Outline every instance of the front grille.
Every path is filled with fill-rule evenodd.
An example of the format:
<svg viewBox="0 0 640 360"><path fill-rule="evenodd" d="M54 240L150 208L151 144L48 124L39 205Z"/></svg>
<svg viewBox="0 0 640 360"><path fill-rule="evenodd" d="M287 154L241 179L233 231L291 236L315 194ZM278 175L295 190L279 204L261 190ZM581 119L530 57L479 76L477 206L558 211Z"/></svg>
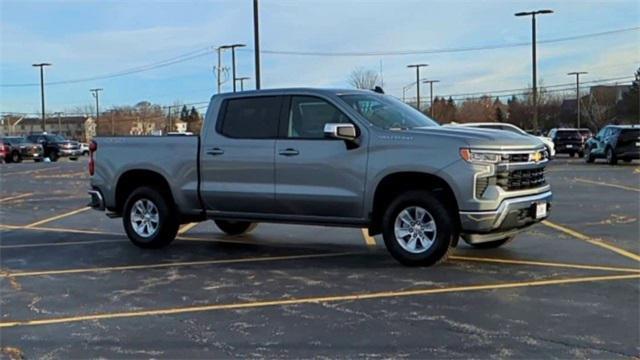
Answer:
<svg viewBox="0 0 640 360"><path fill-rule="evenodd" d="M497 177L497 185L501 186L505 190L509 191L536 188L546 184L544 173L544 168L540 168L538 169L530 169L506 171L498 172Z"/></svg>
<svg viewBox="0 0 640 360"><path fill-rule="evenodd" d="M521 153L519 154L515 153L517 154L512 154L506 155L507 159L506 159L509 163L528 162L529 160L529 153ZM504 158L506 156L503 156L503 160Z"/></svg>
<svg viewBox="0 0 640 360"><path fill-rule="evenodd" d="M475 189L476 197L482 197L487 188L489 184L489 180L488 176L483 178L477 178L476 180Z"/></svg>

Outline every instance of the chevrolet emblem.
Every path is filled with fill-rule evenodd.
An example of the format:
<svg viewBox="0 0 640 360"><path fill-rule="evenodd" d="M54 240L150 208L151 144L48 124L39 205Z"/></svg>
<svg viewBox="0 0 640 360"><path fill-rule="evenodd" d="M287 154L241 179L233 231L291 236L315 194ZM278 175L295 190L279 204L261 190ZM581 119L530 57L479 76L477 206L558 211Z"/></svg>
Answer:
<svg viewBox="0 0 640 360"><path fill-rule="evenodd" d="M540 152L536 152L530 155L530 160L536 162L538 162L542 160L543 156L544 155Z"/></svg>

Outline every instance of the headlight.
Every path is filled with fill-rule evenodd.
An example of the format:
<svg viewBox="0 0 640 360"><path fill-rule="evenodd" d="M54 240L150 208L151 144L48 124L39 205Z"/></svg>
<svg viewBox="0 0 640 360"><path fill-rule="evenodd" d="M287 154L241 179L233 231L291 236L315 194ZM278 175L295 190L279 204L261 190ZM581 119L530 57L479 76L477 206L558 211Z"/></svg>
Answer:
<svg viewBox="0 0 640 360"><path fill-rule="evenodd" d="M481 151L473 150L466 148L461 148L459 153L460 153L461 158L468 162L472 163L495 164L501 161L502 157L501 154L494 153Z"/></svg>

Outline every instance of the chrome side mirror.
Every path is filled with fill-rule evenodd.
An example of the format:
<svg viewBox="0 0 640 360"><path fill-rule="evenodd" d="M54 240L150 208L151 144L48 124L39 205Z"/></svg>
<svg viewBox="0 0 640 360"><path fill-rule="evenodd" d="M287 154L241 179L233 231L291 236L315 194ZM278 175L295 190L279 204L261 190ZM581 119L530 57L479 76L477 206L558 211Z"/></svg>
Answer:
<svg viewBox="0 0 640 360"><path fill-rule="evenodd" d="M356 129L353 124L345 123L327 123L324 127L324 131L325 137L344 140L352 141L356 139L357 135Z"/></svg>

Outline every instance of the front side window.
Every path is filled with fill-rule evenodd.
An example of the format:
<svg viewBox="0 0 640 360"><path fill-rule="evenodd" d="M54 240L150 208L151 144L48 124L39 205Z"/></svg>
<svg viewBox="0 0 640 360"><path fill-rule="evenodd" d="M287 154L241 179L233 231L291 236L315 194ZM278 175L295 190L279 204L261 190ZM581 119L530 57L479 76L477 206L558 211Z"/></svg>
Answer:
<svg viewBox="0 0 640 360"><path fill-rule="evenodd" d="M264 138L277 138L278 122L281 102L281 98L277 96L262 96L264 97L242 98L227 100L223 119L220 131L223 135L233 138L259 139Z"/></svg>
<svg viewBox="0 0 640 360"><path fill-rule="evenodd" d="M408 105L394 98L389 96L370 94L355 94L351 95L341 95L340 98L344 101L372 124L378 127L389 130L405 130L419 128L439 126L439 124L425 115Z"/></svg>
<svg viewBox="0 0 640 360"><path fill-rule="evenodd" d="M293 96L291 99L291 104L288 115L287 132L287 138L325 139L324 130L325 124L330 123L349 123L349 119L339 110L333 105L322 99L309 96Z"/></svg>

